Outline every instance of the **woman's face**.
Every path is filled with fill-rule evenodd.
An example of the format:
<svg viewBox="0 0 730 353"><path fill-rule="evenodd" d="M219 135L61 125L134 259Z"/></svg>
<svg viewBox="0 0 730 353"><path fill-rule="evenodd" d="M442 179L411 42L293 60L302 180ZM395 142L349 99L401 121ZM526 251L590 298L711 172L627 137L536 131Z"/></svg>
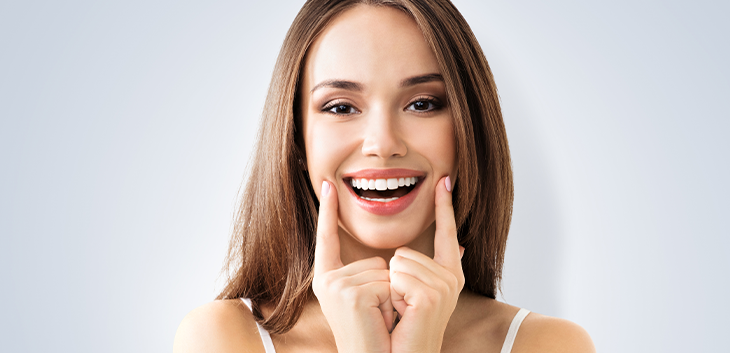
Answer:
<svg viewBox="0 0 730 353"><path fill-rule="evenodd" d="M445 86L435 57L414 21L404 13L392 8L360 5L336 17L310 47L302 74L300 90L303 134L310 180L318 195L323 181L328 180L334 184L338 192L340 227L360 243L374 249L393 249L433 235L434 209L434 189L440 178L449 175L455 183L455 147L451 113L447 105Z"/></svg>

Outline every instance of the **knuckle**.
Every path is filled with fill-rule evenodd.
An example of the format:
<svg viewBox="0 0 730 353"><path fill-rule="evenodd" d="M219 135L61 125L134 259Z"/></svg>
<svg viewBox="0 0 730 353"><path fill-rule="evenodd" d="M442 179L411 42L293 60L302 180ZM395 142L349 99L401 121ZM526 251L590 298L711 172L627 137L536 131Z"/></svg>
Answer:
<svg viewBox="0 0 730 353"><path fill-rule="evenodd" d="M373 258L372 257L373 266L376 268L382 269L386 269L388 268L388 264L384 258L377 256Z"/></svg>
<svg viewBox="0 0 730 353"><path fill-rule="evenodd" d="M460 290L462 289L465 283L465 277L463 271L460 270L452 276L454 281L455 281L454 286Z"/></svg>
<svg viewBox="0 0 730 353"><path fill-rule="evenodd" d="M430 289L431 290L428 289L423 291L421 298L424 304L430 307L436 306L441 300L442 296L441 293L436 290Z"/></svg>
<svg viewBox="0 0 730 353"><path fill-rule="evenodd" d="M396 268L400 268L402 261L403 258L397 255L396 255L392 257L390 261L390 268L392 269Z"/></svg>
<svg viewBox="0 0 730 353"><path fill-rule="evenodd" d="M321 275L321 279L318 282L322 290L331 289L335 289L342 285L341 281L342 282L337 274L333 272L328 272Z"/></svg>
<svg viewBox="0 0 730 353"><path fill-rule="evenodd" d="M342 289L343 297L348 305L353 308L362 305L365 301L367 294L361 287L348 287Z"/></svg>
<svg viewBox="0 0 730 353"><path fill-rule="evenodd" d="M446 280L448 281L438 281L436 284L434 289L439 293L445 294L445 295L450 293L452 292L452 288L456 287L451 285L450 280Z"/></svg>
<svg viewBox="0 0 730 353"><path fill-rule="evenodd" d="M408 253L410 249L411 248L404 247L401 247L397 248L394 254L398 256L403 256L403 255Z"/></svg>
<svg viewBox="0 0 730 353"><path fill-rule="evenodd" d="M460 293L463 288L464 284L464 278L463 274L459 273L460 274L452 274L447 277L445 281L447 288L447 292L453 293L457 295Z"/></svg>
<svg viewBox="0 0 730 353"><path fill-rule="evenodd" d="M411 293L412 302L408 304L411 304L413 308L427 311L436 306L440 301L441 295L435 290L431 288L420 288L420 289Z"/></svg>
<svg viewBox="0 0 730 353"><path fill-rule="evenodd" d="M335 293L346 290L349 287L347 282L346 279L340 278L340 279L332 281L330 284L329 289L334 293Z"/></svg>
<svg viewBox="0 0 730 353"><path fill-rule="evenodd" d="M457 276L453 275L449 275L446 280L446 282L447 288L451 289L454 288L458 288L459 286L459 280Z"/></svg>
<svg viewBox="0 0 730 353"><path fill-rule="evenodd" d="M442 254L435 254L434 257L434 261L439 264L444 262L445 260L443 256L440 255Z"/></svg>

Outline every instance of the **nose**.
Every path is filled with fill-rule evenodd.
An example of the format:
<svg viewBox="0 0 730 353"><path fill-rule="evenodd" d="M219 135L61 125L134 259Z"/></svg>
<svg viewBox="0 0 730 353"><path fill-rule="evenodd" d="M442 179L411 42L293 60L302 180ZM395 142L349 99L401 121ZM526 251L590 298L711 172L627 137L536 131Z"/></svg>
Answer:
<svg viewBox="0 0 730 353"><path fill-rule="evenodd" d="M375 156L385 159L393 157L402 157L406 155L407 151L407 147L403 139L397 119L395 115L384 112L372 112L367 120L367 126L364 130L365 134L362 149L363 156Z"/></svg>

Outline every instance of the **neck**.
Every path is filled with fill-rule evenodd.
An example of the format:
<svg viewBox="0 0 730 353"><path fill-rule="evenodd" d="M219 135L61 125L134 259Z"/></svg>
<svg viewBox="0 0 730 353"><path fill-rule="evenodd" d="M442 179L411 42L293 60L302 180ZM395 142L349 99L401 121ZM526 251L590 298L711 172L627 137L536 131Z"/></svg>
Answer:
<svg viewBox="0 0 730 353"><path fill-rule="evenodd" d="M364 244L341 228L339 230L341 260L344 265L360 260L377 256L389 261L392 257L397 248L390 248L382 249L370 247ZM430 257L434 256L434 245L435 223L433 223L428 227L418 236L410 242L402 245L418 251Z"/></svg>

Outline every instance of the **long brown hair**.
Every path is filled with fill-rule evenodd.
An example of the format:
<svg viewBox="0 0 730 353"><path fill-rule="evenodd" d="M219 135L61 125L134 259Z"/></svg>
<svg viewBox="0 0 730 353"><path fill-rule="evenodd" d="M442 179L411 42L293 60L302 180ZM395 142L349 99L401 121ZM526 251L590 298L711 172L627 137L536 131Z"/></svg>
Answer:
<svg viewBox="0 0 730 353"><path fill-rule="evenodd" d="M299 318L304 305L312 296L311 286L318 203L307 174L300 132L297 96L301 70L307 50L319 34L334 17L357 4L394 7L407 13L415 20L436 57L444 80L454 125L459 180L454 189L454 204L459 243L466 248L462 261L466 281L465 288L494 299L501 280L502 267L513 202L513 185L509 150L495 83L484 54L465 20L449 0L309 0L300 10L286 36L277 60L267 97L252 162L236 218L225 267L230 278L217 299L248 297L255 303L254 311L257 321L272 333L284 333L291 329ZM264 319L258 305L273 306L273 313Z"/></svg>

